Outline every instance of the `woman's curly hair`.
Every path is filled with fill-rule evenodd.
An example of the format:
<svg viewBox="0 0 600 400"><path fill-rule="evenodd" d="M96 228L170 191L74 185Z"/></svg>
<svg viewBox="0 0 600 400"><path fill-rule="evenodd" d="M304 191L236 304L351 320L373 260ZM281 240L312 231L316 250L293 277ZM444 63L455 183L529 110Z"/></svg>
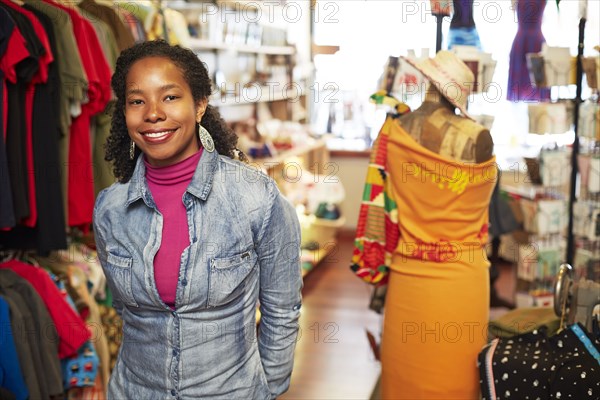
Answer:
<svg viewBox="0 0 600 400"><path fill-rule="evenodd" d="M131 142L126 125L125 114L126 81L127 75L131 67L135 62L148 57L163 57L168 59L176 65L182 72L185 80L191 89L192 95L195 102L209 98L212 91L212 85L207 69L199 58L190 50L177 45L172 46L163 40L156 40L139 43L123 51L117 60L115 71L112 77L111 85L116 97L116 102L113 109L110 135L107 140L105 160L113 163L113 173L117 180L122 183L128 182L133 173L140 150L136 147L136 157L132 161L129 155ZM209 105L206 110L201 123L210 133L214 141L215 148L219 154L232 158L237 155L240 160L247 161L246 156L236 148L238 137L226 124L216 109Z"/></svg>

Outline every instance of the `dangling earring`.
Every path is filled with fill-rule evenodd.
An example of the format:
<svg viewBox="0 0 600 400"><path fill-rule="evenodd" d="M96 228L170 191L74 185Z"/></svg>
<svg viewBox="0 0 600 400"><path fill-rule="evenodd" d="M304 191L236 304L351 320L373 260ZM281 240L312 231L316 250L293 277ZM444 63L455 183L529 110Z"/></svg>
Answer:
<svg viewBox="0 0 600 400"><path fill-rule="evenodd" d="M130 160L134 160L135 156L135 142L133 141L131 141L129 153L129 156Z"/></svg>
<svg viewBox="0 0 600 400"><path fill-rule="evenodd" d="M198 135L202 146L205 150L209 152L213 152L215 148L214 146L214 142L211 136L207 130L199 123L199 128Z"/></svg>

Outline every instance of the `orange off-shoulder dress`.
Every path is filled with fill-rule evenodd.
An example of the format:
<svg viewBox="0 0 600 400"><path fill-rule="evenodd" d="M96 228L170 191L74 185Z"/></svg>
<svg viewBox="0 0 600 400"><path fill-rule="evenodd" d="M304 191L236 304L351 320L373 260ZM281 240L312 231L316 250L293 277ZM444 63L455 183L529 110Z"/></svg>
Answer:
<svg viewBox="0 0 600 400"><path fill-rule="evenodd" d="M382 370L382 399L479 399L479 376L476 363L478 354L487 341L487 327L489 315L489 263L485 254L487 239L489 201L497 178L495 158L480 164L466 164L442 157L418 144L400 125L396 119L388 118L381 130L377 144L379 159L372 157L369 177L381 182L371 182L373 187L382 187L381 191L371 190L370 204L385 203L382 219L386 233L365 244L363 238L356 238L363 246L358 250L373 254L372 248L381 248L386 257L372 264L368 254L355 254L355 260L361 259L353 269L368 282L387 281L388 287L384 312L384 327L381 352ZM367 237L373 224L363 206L358 230ZM374 265L381 262L387 270L387 276L381 278L382 265Z"/></svg>

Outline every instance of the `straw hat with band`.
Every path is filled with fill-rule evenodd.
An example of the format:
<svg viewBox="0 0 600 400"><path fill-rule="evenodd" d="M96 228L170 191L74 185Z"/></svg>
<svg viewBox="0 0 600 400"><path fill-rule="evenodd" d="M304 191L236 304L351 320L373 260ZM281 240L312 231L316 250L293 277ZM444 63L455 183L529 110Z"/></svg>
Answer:
<svg viewBox="0 0 600 400"><path fill-rule="evenodd" d="M465 117L474 120L466 111L468 98L475 83L474 75L466 64L453 53L449 51L439 51L434 58L429 58L421 61L417 61L406 57L402 57L411 65L422 73L452 105L458 108Z"/></svg>

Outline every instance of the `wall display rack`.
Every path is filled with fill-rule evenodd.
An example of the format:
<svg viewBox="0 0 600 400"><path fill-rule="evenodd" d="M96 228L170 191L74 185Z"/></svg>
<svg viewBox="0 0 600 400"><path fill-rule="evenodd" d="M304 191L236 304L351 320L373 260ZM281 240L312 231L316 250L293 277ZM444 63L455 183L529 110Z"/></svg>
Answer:
<svg viewBox="0 0 600 400"><path fill-rule="evenodd" d="M554 281L560 265L565 262L573 266L576 279L585 278L600 282L600 183L594 186L594 182L600 180L600 135L594 135L598 122L597 115L599 111L597 77L587 76L588 84L595 93L586 102L582 101L583 83L584 43L586 20L585 1L580 11L575 77L575 98L565 99L572 111L574 139L572 145L556 159L554 166L561 165L551 173L547 170L550 163L544 167L543 163L544 149L540 154L541 163L540 172L547 168L545 180L554 180L559 176L567 178L559 187L549 188L545 185L521 184L516 186L506 182L501 187L514 198L520 199L520 205L516 211L527 214L527 209L533 210L529 214L535 214L535 218L550 222L552 218L548 212L542 214L538 205L550 199L563 203L560 207L565 211L556 210L556 215L561 214L560 229L541 237L530 229L531 223L527 224L527 215L523 216L525 220L525 232L512 236L518 238L517 242L511 242L511 252L516 255L517 269L517 306L551 306L553 299ZM581 108L584 103L592 110L582 119ZM530 182L535 169L529 162L528 169ZM525 182L520 178L515 178L512 182ZM582 137L583 127L588 131ZM594 169L597 163L599 171ZM535 203L537 207L528 207Z"/></svg>
<svg viewBox="0 0 600 400"><path fill-rule="evenodd" d="M294 174L310 173L316 175L325 170L329 160L329 154L324 139L313 139L303 123L310 119L306 110L307 95L305 79L293 76L298 58L298 49L287 41L287 27L266 21L260 2L219 0L211 2L205 1L162 0L161 5L183 13L186 17L192 37L188 38L185 44L203 60L212 74L215 90L210 99L210 105L219 108L220 115L237 131L238 126L242 126L241 130L258 131L265 119L268 125L272 119L281 121L282 126L291 122L303 127L305 138L281 147L269 145L266 157L247 152L251 159L251 164L274 179L287 198L294 197L290 192L297 190L293 185L297 178ZM303 275L307 274L335 248L335 241L326 244L302 249ZM252 134L252 139L265 140L265 132L259 132L260 138ZM306 34L310 35L310 25L307 24Z"/></svg>

